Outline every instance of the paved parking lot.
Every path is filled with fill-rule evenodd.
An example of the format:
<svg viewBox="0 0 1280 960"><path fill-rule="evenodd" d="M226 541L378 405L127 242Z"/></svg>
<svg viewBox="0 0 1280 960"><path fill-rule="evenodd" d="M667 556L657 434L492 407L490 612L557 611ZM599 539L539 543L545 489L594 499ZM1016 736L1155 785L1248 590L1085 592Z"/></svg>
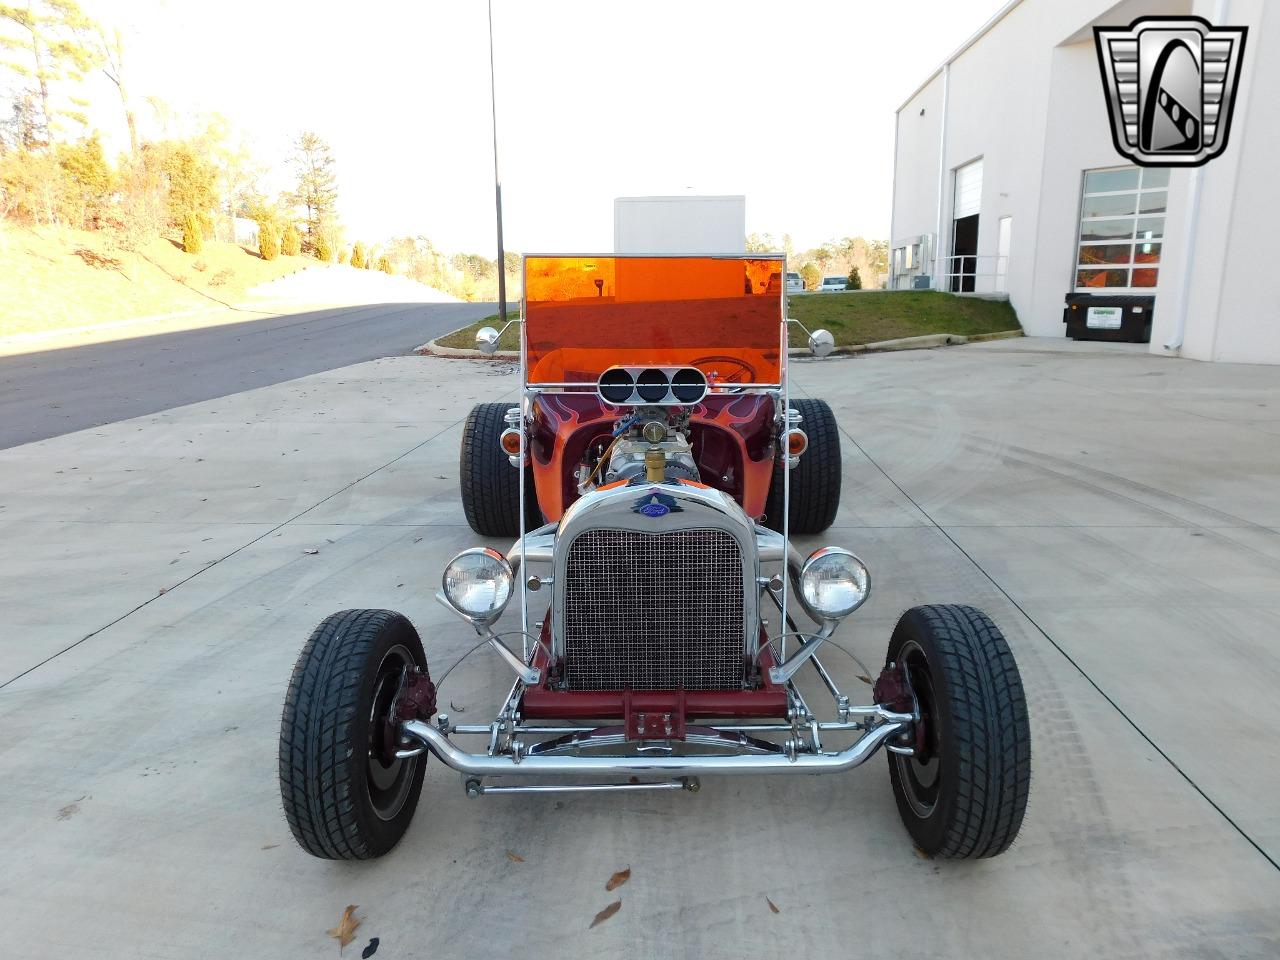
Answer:
<svg viewBox="0 0 1280 960"><path fill-rule="evenodd" d="M324 614L348 606L396 607L415 619L437 673L472 642L430 596L447 557L474 542L456 495L460 421L474 402L514 396L510 367L414 357L381 360L0 451L0 823L0 897L6 916L0 951L10 957L318 957L338 952L325 934L349 903L365 918L347 957L379 937L379 957L1003 957L1276 957L1280 947L1280 485L1280 369L1165 360L1125 347L1028 340L796 364L798 386L831 402L844 429L844 504L828 540L859 551L876 579L872 598L841 633L866 661L879 659L896 616L915 602L962 601L985 607L1009 635L1028 690L1033 725L1033 790L1022 838L1006 856L975 864L917 858L895 812L883 760L838 778L704 780L700 794L465 799L458 777L433 763L414 827L391 857L367 865L317 862L295 847L279 808L275 755L280 703L299 645ZM472 658L452 675L441 696L457 720L484 718L509 681L497 658ZM605 879L630 865L619 913L593 931L587 924L611 899ZM828 664L853 687L857 669L837 655Z"/></svg>

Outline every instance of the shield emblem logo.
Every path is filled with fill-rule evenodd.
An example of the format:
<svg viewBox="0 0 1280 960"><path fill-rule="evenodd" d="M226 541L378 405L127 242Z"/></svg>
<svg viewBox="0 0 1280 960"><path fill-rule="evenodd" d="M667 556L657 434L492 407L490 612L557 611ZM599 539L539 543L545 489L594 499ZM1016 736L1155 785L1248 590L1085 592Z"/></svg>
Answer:
<svg viewBox="0 0 1280 960"><path fill-rule="evenodd" d="M1094 27L1098 56L1115 148L1123 155L1142 166L1199 166L1222 153L1226 147L1247 31L1246 27L1215 27L1199 17L1142 17L1126 28Z"/></svg>
<svg viewBox="0 0 1280 960"><path fill-rule="evenodd" d="M683 512L675 498L658 490L651 488L645 495L635 501L632 510L644 516L655 519L677 512Z"/></svg>

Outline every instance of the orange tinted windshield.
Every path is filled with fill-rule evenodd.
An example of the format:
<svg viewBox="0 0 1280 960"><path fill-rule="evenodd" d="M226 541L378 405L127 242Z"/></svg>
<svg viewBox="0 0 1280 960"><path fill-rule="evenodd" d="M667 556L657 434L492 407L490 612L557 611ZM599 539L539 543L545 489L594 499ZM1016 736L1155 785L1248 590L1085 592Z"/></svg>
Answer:
<svg viewBox="0 0 1280 960"><path fill-rule="evenodd" d="M615 365L698 366L714 381L740 383L780 383L783 259L763 257L529 257L525 259L525 332L529 383L594 382L601 372Z"/></svg>

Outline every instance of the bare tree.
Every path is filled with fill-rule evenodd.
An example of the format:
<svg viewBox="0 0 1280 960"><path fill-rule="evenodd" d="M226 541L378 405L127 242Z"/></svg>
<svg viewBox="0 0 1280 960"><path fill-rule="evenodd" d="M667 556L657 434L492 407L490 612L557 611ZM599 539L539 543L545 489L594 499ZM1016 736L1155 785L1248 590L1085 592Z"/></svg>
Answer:
<svg viewBox="0 0 1280 960"><path fill-rule="evenodd" d="M102 25L96 25L97 44L102 60L102 72L116 86L120 98L129 135L131 156L136 156L138 152L138 140L136 124L136 117L131 105L125 81L124 52L123 38L119 27L115 28L110 38Z"/></svg>

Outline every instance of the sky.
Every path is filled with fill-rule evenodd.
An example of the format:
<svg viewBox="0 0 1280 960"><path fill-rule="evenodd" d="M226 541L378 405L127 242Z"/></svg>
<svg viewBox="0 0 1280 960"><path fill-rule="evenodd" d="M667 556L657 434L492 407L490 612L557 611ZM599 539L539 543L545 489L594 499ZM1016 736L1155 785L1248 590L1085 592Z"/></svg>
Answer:
<svg viewBox="0 0 1280 960"><path fill-rule="evenodd" d="M799 250L845 235L888 239L895 110L939 64L1003 5L1001 0L681 0L493 0L498 139L507 250L607 252L612 246L613 197L633 195L746 194L748 232L790 233ZM124 30L127 74L144 135L181 134L203 113L221 113L268 171L267 186L279 189L291 140L308 128L331 143L338 172L341 216L348 238L377 242L397 235L427 235L440 249L493 253L493 145L490 115L487 12L484 0L379 0L362 4L281 0L81 0L87 12ZM127 142L112 88L95 91L96 119L116 146Z"/></svg>

